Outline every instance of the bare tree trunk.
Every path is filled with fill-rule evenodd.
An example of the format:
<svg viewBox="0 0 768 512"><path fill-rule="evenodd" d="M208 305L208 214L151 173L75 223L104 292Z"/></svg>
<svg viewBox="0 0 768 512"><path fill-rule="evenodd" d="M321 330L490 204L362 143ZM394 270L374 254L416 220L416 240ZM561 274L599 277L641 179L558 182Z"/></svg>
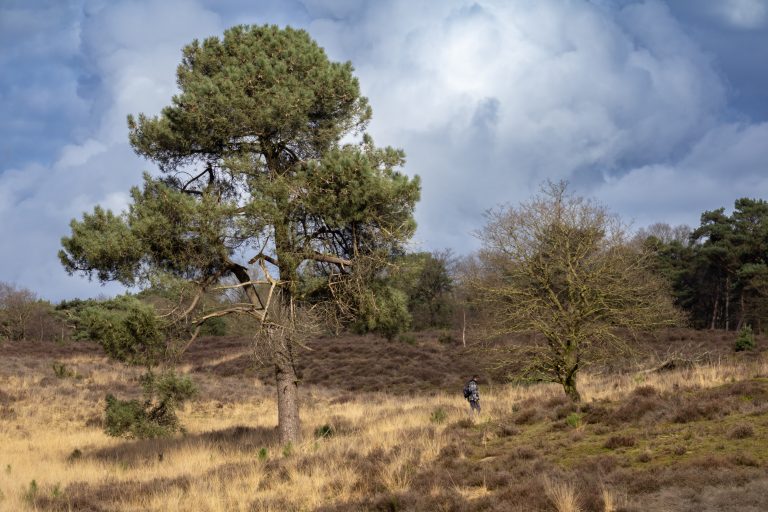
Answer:
<svg viewBox="0 0 768 512"><path fill-rule="evenodd" d="M577 389L575 375L572 377L567 379L563 383L564 390L567 396L575 403L581 402L581 398L580 394Z"/></svg>
<svg viewBox="0 0 768 512"><path fill-rule="evenodd" d="M719 289L718 292L716 292L714 304L712 312L711 322L710 326L710 330L714 330L716 326L717 308L718 310L719 300Z"/></svg>
<svg viewBox="0 0 768 512"><path fill-rule="evenodd" d="M565 349L562 362L563 364L561 368L565 370L565 374L560 376L560 380L566 394L575 404L581 401L581 397L576 385L576 377L579 367L579 359L578 349L570 342L568 342Z"/></svg>
<svg viewBox="0 0 768 512"><path fill-rule="evenodd" d="M298 382L291 348L289 346L278 351L275 355L275 373L277 390L278 422L279 439L282 444L295 443L299 442L301 438L298 393Z"/></svg>

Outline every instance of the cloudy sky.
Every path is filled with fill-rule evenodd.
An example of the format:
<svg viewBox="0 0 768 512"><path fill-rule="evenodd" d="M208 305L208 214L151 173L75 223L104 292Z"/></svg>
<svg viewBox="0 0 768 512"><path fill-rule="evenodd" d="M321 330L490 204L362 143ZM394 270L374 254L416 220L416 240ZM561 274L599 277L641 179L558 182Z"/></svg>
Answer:
<svg viewBox="0 0 768 512"><path fill-rule="evenodd" d="M482 211L498 203L524 200L546 179L567 179L583 195L594 196L638 227L658 221L696 225L701 211L730 205L740 196L768 198L768 0L272 0L0 0L0 280L26 287L51 300L115 293L116 288L65 275L56 256L61 236L68 235L68 221L99 204L120 211L127 203L127 192L151 165L135 156L127 143L126 114L158 112L175 92L175 70L182 46L195 39L220 34L230 25L267 23L306 28L334 60L351 60L375 111L370 130L377 143L402 147L409 157L406 172L422 176L423 194L417 212L419 227L416 243L419 249L451 248L460 255L478 246L470 233L482 225Z"/></svg>

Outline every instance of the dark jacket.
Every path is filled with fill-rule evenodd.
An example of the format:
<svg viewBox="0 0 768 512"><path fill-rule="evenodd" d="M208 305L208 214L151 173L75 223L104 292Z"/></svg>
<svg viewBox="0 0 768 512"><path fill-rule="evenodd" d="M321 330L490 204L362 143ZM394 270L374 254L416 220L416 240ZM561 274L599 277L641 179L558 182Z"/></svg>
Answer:
<svg viewBox="0 0 768 512"><path fill-rule="evenodd" d="M479 388L477 382L473 379L465 384L464 391L464 396L467 400L471 402L475 402L479 401Z"/></svg>

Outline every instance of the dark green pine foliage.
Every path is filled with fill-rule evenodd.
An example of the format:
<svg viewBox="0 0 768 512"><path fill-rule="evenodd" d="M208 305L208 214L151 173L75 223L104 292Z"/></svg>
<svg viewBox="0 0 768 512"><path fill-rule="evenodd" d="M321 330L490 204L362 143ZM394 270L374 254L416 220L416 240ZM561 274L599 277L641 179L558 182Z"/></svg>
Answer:
<svg viewBox="0 0 768 512"><path fill-rule="evenodd" d="M426 252L410 253L400 258L397 272L393 279L395 286L405 294L407 299L408 310L413 320L412 324L413 330L419 330L431 328L446 328L451 326L453 311L453 298L451 294L453 287L453 279L451 275L451 267L454 260L449 250L435 253Z"/></svg>
<svg viewBox="0 0 768 512"><path fill-rule="evenodd" d="M735 202L733 211L729 216L723 208L702 213L700 226L692 233L690 243L686 244L676 241L664 243L651 237L644 242L657 253L657 270L665 275L672 284L677 304L689 313L693 326L699 328L721 328L729 330L739 330L746 326L750 326L761 332L763 328L762 321L768 314L768 203L762 200L743 198Z"/></svg>
<svg viewBox="0 0 768 512"><path fill-rule="evenodd" d="M176 75L180 92L158 116L128 116L131 143L136 152L159 166L161 177L145 174L143 188L133 188L130 210L119 215L99 208L71 223L72 235L63 239L60 257L67 270L131 285L169 275L207 289L228 279L239 282L250 311L242 306L219 312L264 315L264 290L253 283L261 264L278 280L280 303L287 308L320 300L334 302L344 322L360 322L375 327L385 324L375 318L391 314L392 293L386 282L388 264L414 232L413 210L421 192L418 178L410 178L398 171L405 161L402 150L376 147L364 131L372 115L367 99L362 96L350 63L333 63L305 31L271 26L238 26L225 31L223 38L213 37L186 46ZM272 351L280 391L295 388L294 352L289 343ZM284 399L278 395L281 436L286 442L298 439L298 413L284 418Z"/></svg>

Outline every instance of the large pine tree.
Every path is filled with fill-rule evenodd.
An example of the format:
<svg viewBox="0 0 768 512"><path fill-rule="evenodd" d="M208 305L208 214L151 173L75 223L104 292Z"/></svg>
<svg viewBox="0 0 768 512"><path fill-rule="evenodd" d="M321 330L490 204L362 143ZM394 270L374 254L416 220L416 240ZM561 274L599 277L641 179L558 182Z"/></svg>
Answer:
<svg viewBox="0 0 768 512"><path fill-rule="evenodd" d="M380 264L399 251L415 229L412 213L420 192L419 181L397 172L404 162L404 152L390 148L377 149L364 131L372 115L367 99L362 96L350 63L333 63L305 31L270 26L238 26L225 31L223 38L213 37L186 46L176 75L180 92L158 116L129 116L130 141L136 152L158 165L161 176L145 175L143 188L133 188L129 211L117 214L98 208L71 223L72 235L62 240L61 259L66 269L132 285L155 274L170 275L194 283L201 293L230 278L248 300L191 318L193 326L210 317L236 313L256 316L270 341L269 354L276 376L280 438L284 443L299 440L300 432L295 365L294 312L304 304L323 298L344 302L343 293L358 293L380 276ZM377 310L358 297L358 308L344 307L346 314ZM194 299L184 311L195 316ZM357 136L358 143L341 144ZM354 278L354 286L343 286Z"/></svg>

